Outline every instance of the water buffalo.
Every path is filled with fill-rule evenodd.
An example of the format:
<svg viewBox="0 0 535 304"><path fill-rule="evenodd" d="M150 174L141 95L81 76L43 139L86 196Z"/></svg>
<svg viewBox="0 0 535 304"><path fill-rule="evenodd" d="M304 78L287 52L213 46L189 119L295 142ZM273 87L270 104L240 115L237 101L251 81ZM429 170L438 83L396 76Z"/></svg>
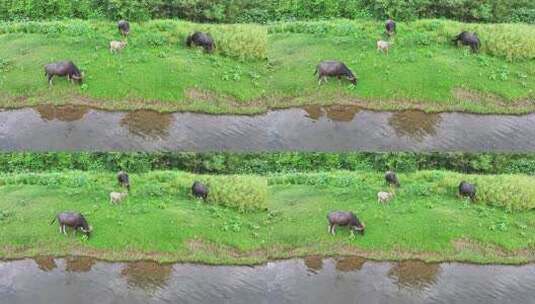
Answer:
<svg viewBox="0 0 535 304"><path fill-rule="evenodd" d="M208 190L207 186L202 183L198 181L195 181L192 186L191 191L192 189L192 195L197 198L201 198L205 200L207 199L208 194Z"/></svg>
<svg viewBox="0 0 535 304"><path fill-rule="evenodd" d="M392 19L388 19L385 24L386 32L387 35L389 36L393 35L396 31L396 24Z"/></svg>
<svg viewBox="0 0 535 304"><path fill-rule="evenodd" d="M124 171L121 171L117 173L117 178L118 182L122 187L126 187L129 192L130 190L130 185L129 178L128 174Z"/></svg>
<svg viewBox="0 0 535 304"><path fill-rule="evenodd" d="M457 45L459 41L464 45L469 45L471 48L472 52L476 52L479 50L480 46L480 41L476 33L472 33L465 31L463 31L451 41Z"/></svg>
<svg viewBox="0 0 535 304"><path fill-rule="evenodd" d="M475 200L476 190L476 188L474 184L467 183L466 181L461 181L458 188L458 195L462 197L469 197L472 201Z"/></svg>
<svg viewBox="0 0 535 304"><path fill-rule="evenodd" d="M81 83L84 76L72 61L61 61L59 62L47 64L44 66L45 74L48 80L49 85L52 85L52 79L54 76L65 77L65 75L70 82L76 81L77 83Z"/></svg>
<svg viewBox="0 0 535 304"><path fill-rule="evenodd" d="M393 185L397 187L401 186L400 185L399 181L395 172L391 171L387 171L385 174L385 180L388 185Z"/></svg>
<svg viewBox="0 0 535 304"><path fill-rule="evenodd" d="M128 35L130 31L130 26L128 21L124 20L119 20L117 24L119 32L124 36L128 36Z"/></svg>
<svg viewBox="0 0 535 304"><path fill-rule="evenodd" d="M89 237L92 230L92 228L87 222L83 215L79 213L71 212L63 212L58 214L57 214L50 224L53 224L57 220L59 224L60 232L66 234L66 226L73 228L74 230L74 235L79 228L83 233Z"/></svg>
<svg viewBox="0 0 535 304"><path fill-rule="evenodd" d="M356 231L364 236L365 225L359 221L359 220L353 212L336 211L334 212L330 212L327 217L329 223L328 228L328 232L335 236L336 226L349 226L350 231L353 236L355 230Z"/></svg>
<svg viewBox="0 0 535 304"><path fill-rule="evenodd" d="M206 52L212 52L215 47L215 44L213 38L208 33L200 32L196 31L198 32L195 32L191 35L187 37L186 43L188 47L191 47L193 43L193 45L199 46L203 47Z"/></svg>
<svg viewBox="0 0 535 304"><path fill-rule="evenodd" d="M326 82L328 76L334 76L338 78L343 76L348 80L355 85L357 84L357 79L352 72L344 63L337 61L321 61L317 66L314 75L318 75L319 84L325 81Z"/></svg>

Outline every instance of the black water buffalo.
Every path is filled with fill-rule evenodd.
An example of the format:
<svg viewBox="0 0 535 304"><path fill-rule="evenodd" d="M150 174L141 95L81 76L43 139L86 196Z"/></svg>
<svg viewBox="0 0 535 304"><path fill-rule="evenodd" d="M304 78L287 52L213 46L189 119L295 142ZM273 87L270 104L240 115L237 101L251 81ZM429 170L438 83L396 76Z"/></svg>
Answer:
<svg viewBox="0 0 535 304"><path fill-rule="evenodd" d="M130 31L130 26L128 21L124 20L119 20L117 24L119 32L124 36L128 36L128 35Z"/></svg>
<svg viewBox="0 0 535 304"><path fill-rule="evenodd" d="M129 178L128 174L124 171L121 171L117 173L117 178L118 182L122 187L126 187L129 192L130 190L130 185Z"/></svg>
<svg viewBox="0 0 535 304"><path fill-rule="evenodd" d="M47 64L44 66L45 74L48 80L49 85L52 85L52 78L55 76L66 77L70 82L75 81L81 83L84 76L77 67L72 61L61 61L59 62Z"/></svg>
<svg viewBox="0 0 535 304"><path fill-rule="evenodd" d="M462 197L469 197L472 201L475 200L476 190L476 188L474 184L471 184L464 181L461 181L459 185L458 191L458 195Z"/></svg>
<svg viewBox="0 0 535 304"><path fill-rule="evenodd" d="M363 235L364 235L365 225L359 221L359 220L353 212L336 211L334 212L330 212L327 217L329 223L328 228L328 232L335 236L335 230L337 225L340 226L349 226L352 235L354 234L354 230Z"/></svg>
<svg viewBox="0 0 535 304"><path fill-rule="evenodd" d="M73 212L63 212L58 214L57 214L50 224L53 224L57 220L59 224L60 232L66 234L66 226L73 228L74 230L74 235L79 228L83 233L89 237L92 230L92 228L87 222L83 215L79 213Z"/></svg>
<svg viewBox="0 0 535 304"><path fill-rule="evenodd" d="M212 52L215 47L215 44L213 38L208 33L200 32L196 31L198 32L195 32L191 35L187 37L186 43L188 47L191 47L193 43L193 45L199 46L203 47L206 52Z"/></svg>
<svg viewBox="0 0 535 304"><path fill-rule="evenodd" d="M472 52L476 52L479 50L480 46L480 40L477 35L476 33L472 33L465 31L463 31L452 40L452 42L456 44L457 46L460 41L463 45L469 45L471 48Z"/></svg>
<svg viewBox="0 0 535 304"><path fill-rule="evenodd" d="M195 181L192 186L191 191L192 189L192 195L197 198L201 198L205 200L207 199L208 194L208 190L207 186L202 183L198 181Z"/></svg>
<svg viewBox="0 0 535 304"><path fill-rule="evenodd" d="M401 186L400 185L399 181L395 172L391 171L387 171L384 176L385 180L388 185L393 185L397 187Z"/></svg>
<svg viewBox="0 0 535 304"><path fill-rule="evenodd" d="M328 76L334 76L338 78L344 77L348 80L355 85L357 84L357 79L349 68L343 63L339 61L321 61L317 66L314 75L318 75L319 84L325 81L326 83Z"/></svg>
<svg viewBox="0 0 535 304"><path fill-rule="evenodd" d="M389 36L393 35L396 31L396 24L392 19L388 19L385 24L386 32L387 35Z"/></svg>

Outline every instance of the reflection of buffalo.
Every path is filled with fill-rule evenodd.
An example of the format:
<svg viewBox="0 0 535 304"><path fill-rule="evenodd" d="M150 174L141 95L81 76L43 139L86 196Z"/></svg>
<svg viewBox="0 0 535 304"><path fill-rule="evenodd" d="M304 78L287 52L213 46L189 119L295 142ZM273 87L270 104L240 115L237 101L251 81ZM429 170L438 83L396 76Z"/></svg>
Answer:
<svg viewBox="0 0 535 304"><path fill-rule="evenodd" d="M409 110L407 111L402 111L396 112L389 118L388 123L394 130L397 136L408 136L418 141L422 140L427 136L432 136L436 134L436 127L442 120L440 114L425 113L425 112L413 110Z"/></svg>
<svg viewBox="0 0 535 304"><path fill-rule="evenodd" d="M355 256L347 256L349 257L344 257L336 259L336 264L335 266L336 270L344 272L348 272L353 271L360 270L366 261L366 259L361 257Z"/></svg>
<svg viewBox="0 0 535 304"><path fill-rule="evenodd" d="M304 263L309 271L315 273L321 270L323 265L322 257L320 256L308 256L304 258Z"/></svg>
<svg viewBox="0 0 535 304"><path fill-rule="evenodd" d="M173 118L172 114L160 113L148 110L139 110L137 111L128 112L120 121L121 126L126 126L131 133L147 138L159 139L168 137L168 130L174 118Z"/></svg>
<svg viewBox="0 0 535 304"><path fill-rule="evenodd" d="M51 256L39 256L34 258L35 263L38 265L39 269L46 272L51 271L56 268L57 268L57 266L53 257Z"/></svg>
<svg viewBox="0 0 535 304"><path fill-rule="evenodd" d="M66 258L66 271L71 272L87 272L91 271L92 267L96 262L94 258L88 257L83 257L79 256L81 257L70 257Z"/></svg>
<svg viewBox="0 0 535 304"><path fill-rule="evenodd" d="M80 120L89 112L89 108L84 106L75 106L71 105L57 106L46 104L35 107L35 109L40 115L43 120L48 121L55 120L55 119L66 122L70 122Z"/></svg>
<svg viewBox="0 0 535 304"><path fill-rule="evenodd" d="M311 119L316 120L320 119L324 115L331 120L335 121L348 122L352 121L357 113L362 109L357 106L353 105L334 105L332 106L323 107L319 106L308 106L303 108L307 114L306 116Z"/></svg>
<svg viewBox="0 0 535 304"><path fill-rule="evenodd" d="M148 291L160 288L165 287L171 275L173 269L171 265L165 265L147 261L126 263L120 274L126 278L127 282L130 286L143 289Z"/></svg>
<svg viewBox="0 0 535 304"><path fill-rule="evenodd" d="M420 261L412 261L403 261L396 264L392 267L388 274L390 278L394 279L396 284L401 287L413 288L420 289L427 286L431 286L435 284L441 269L439 264L427 263Z"/></svg>

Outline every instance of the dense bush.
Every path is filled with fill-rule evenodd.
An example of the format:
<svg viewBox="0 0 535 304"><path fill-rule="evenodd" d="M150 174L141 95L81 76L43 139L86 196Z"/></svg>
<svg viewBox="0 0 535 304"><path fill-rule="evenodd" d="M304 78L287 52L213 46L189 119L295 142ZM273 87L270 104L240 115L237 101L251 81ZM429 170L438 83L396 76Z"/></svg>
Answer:
<svg viewBox="0 0 535 304"><path fill-rule="evenodd" d="M338 170L363 170L384 171L390 169L402 172L409 172L419 170L448 170L466 173L497 174L508 173L517 173L535 175L535 154L463 153L369 153L363 152L341 153L316 153L294 152L266 153L88 153L23 153L0 153L0 172L38 172L71 170L94 171L118 171L122 169L132 172L146 172L152 170L165 170L174 169L197 173L226 174L261 174L292 172L314 172Z"/></svg>
<svg viewBox="0 0 535 304"><path fill-rule="evenodd" d="M237 209L241 211L267 210L267 181L264 177L250 176L244 176L230 175L228 176L210 176L205 178L209 192L207 202L218 204Z"/></svg>
<svg viewBox="0 0 535 304"><path fill-rule="evenodd" d="M1 0L0 5L0 20L15 20L28 19L32 20L74 18L108 18L114 20L125 18L132 20L147 20L151 18L179 18L193 21L234 23L239 22L264 22L280 20L331 18L358 18L372 16L381 19L392 16L398 19L429 18L442 17L465 21L490 22L534 22L535 1L529 0L415 0L410 1L402 0L45 0Z"/></svg>
<svg viewBox="0 0 535 304"><path fill-rule="evenodd" d="M265 27L252 24L247 25L237 24L228 25L208 24L198 24L189 22L172 20L152 20L144 23L131 23L132 32L129 38L129 47L149 47L153 48L165 46L180 46L185 47L185 41L188 35L197 30L209 32L214 38L216 45L216 52L231 57L242 59L265 59L267 55L267 31ZM0 34L9 33L33 33L49 35L64 35L79 39L98 39L105 43L111 39L118 38L116 24L112 22L73 20L71 21L48 21L38 22L34 21L24 22L0 22Z"/></svg>

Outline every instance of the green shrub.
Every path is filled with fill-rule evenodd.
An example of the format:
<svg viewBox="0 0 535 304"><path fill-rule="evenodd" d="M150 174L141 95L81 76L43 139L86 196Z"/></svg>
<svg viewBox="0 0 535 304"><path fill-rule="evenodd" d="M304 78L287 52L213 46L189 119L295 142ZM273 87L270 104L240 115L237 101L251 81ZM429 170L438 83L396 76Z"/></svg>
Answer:
<svg viewBox="0 0 535 304"><path fill-rule="evenodd" d="M205 181L209 190L208 198L208 202L238 209L241 211L267 210L267 181L264 177L250 176L244 176L230 175L228 176L211 176L202 178L200 179Z"/></svg>

